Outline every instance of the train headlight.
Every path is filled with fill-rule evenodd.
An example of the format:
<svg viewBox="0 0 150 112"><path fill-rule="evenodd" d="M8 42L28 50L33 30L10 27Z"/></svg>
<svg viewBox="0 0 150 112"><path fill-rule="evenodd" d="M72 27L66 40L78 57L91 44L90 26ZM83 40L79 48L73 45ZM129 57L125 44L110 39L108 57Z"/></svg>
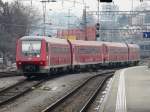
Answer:
<svg viewBox="0 0 150 112"><path fill-rule="evenodd" d="M40 57L40 55L37 55L37 57Z"/></svg>
<svg viewBox="0 0 150 112"><path fill-rule="evenodd" d="M40 62L40 65L43 65L43 62Z"/></svg>
<svg viewBox="0 0 150 112"><path fill-rule="evenodd" d="M21 65L23 63L20 62L17 64Z"/></svg>

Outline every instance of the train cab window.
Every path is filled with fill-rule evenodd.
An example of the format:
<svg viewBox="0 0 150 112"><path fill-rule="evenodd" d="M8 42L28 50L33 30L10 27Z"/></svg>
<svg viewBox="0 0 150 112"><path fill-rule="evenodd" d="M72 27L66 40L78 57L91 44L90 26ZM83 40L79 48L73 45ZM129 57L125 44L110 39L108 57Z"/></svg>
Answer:
<svg viewBox="0 0 150 112"><path fill-rule="evenodd" d="M29 40L26 40L22 41L22 54L25 56L33 56L40 57L41 47L41 41L33 41Z"/></svg>

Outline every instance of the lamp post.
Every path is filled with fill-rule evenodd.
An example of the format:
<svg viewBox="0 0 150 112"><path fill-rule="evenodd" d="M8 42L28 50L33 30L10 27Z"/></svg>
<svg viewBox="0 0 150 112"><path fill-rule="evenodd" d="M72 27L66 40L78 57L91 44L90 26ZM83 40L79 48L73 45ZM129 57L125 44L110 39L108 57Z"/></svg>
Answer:
<svg viewBox="0 0 150 112"><path fill-rule="evenodd" d="M69 7L68 11L68 15L64 17L67 17L67 36L69 36L70 23L70 17L72 17L71 14L71 9Z"/></svg>
<svg viewBox="0 0 150 112"><path fill-rule="evenodd" d="M83 1L84 6L83 13L84 25L85 36L85 40L87 40L87 8L89 8L89 6L87 6L84 0Z"/></svg>
<svg viewBox="0 0 150 112"><path fill-rule="evenodd" d="M87 19L87 9L90 7L86 5L86 4L85 2L84 12L85 10L84 15L84 19L85 31L85 40L88 40L87 35L87 22L88 24Z"/></svg>
<svg viewBox="0 0 150 112"><path fill-rule="evenodd" d="M71 9L68 9L68 24L67 22L68 30L68 36L69 38L69 34L70 24L70 16L71 18L70 13Z"/></svg>
<svg viewBox="0 0 150 112"><path fill-rule="evenodd" d="M98 5L97 10L98 12L97 17L98 15L97 19L98 18L97 22L98 24L100 19L99 16L100 18L99 11L99 4L100 6L99 0L96 1L98 1Z"/></svg>
<svg viewBox="0 0 150 112"><path fill-rule="evenodd" d="M98 11L97 17L98 15L97 19L98 17L97 22L97 24L99 24L98 34L100 39L100 19L99 8L100 2L101 1L97 0L98 2L97 12ZM96 38L96 40L97 40L97 39Z"/></svg>
<svg viewBox="0 0 150 112"><path fill-rule="evenodd" d="M39 2L43 3L42 4L43 8L43 22L44 26L43 31L44 35L43 33L44 37L46 33L46 28L45 23L46 25L46 3L55 2L57 1L55 0L47 0L49 1L44 0Z"/></svg>
<svg viewBox="0 0 150 112"><path fill-rule="evenodd" d="M83 11L84 26L85 36L85 40L87 40L87 22L86 15L87 17L86 10L86 4L85 7Z"/></svg>

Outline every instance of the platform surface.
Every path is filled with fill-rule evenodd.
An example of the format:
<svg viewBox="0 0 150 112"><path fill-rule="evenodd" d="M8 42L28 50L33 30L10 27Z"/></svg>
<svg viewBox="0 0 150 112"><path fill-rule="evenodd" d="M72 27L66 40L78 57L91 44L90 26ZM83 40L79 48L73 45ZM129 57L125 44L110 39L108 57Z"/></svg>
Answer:
<svg viewBox="0 0 150 112"><path fill-rule="evenodd" d="M120 70L116 72L112 82L111 88L105 100L101 111L104 112L150 112L150 68L149 68L146 66L138 66L136 67L132 67Z"/></svg>

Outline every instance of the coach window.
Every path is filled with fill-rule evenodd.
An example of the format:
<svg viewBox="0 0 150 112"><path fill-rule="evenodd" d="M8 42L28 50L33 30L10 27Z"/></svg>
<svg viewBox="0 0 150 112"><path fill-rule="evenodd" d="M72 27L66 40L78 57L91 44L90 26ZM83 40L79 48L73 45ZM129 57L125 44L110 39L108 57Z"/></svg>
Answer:
<svg viewBox="0 0 150 112"><path fill-rule="evenodd" d="M48 54L48 43L46 43L46 51Z"/></svg>
<svg viewBox="0 0 150 112"><path fill-rule="evenodd" d="M40 57L41 47L41 41L32 41L28 40L26 41L22 41L22 51L23 55L28 56L33 56Z"/></svg>

